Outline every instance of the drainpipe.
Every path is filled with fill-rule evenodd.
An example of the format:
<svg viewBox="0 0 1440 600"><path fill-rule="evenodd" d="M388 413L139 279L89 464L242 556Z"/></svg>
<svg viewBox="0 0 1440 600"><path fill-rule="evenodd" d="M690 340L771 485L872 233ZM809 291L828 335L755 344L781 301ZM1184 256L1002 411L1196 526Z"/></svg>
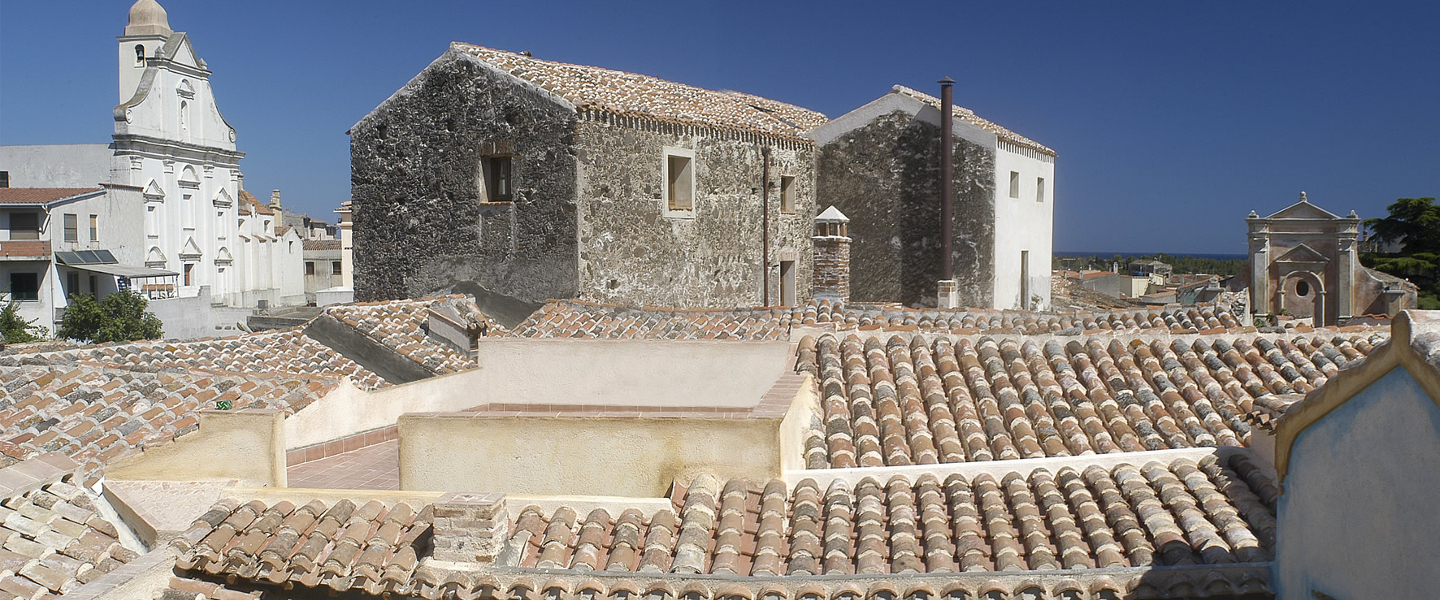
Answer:
<svg viewBox="0 0 1440 600"><path fill-rule="evenodd" d="M947 281L953 280L952 247L953 196L953 139L953 80L946 76L937 82L941 84L941 167L940 171L941 233L941 279Z"/></svg>
<svg viewBox="0 0 1440 600"><path fill-rule="evenodd" d="M762 157L762 183L761 187L762 203L762 299L761 306L770 306L769 293L769 235L768 224L769 220L768 183L770 148L763 145L761 149Z"/></svg>

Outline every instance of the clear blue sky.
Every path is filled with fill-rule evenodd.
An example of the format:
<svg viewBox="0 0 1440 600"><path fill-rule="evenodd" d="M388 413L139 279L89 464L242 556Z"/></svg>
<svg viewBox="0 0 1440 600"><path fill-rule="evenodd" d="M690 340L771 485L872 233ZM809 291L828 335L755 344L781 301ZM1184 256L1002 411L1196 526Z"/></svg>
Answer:
<svg viewBox="0 0 1440 600"><path fill-rule="evenodd" d="M1335 212L1379 216L1394 198L1440 194L1440 2L1355 5L1324 3L1224 2L820 2L799 5L772 1L567 3L466 1L430 2L163 1L173 29L190 33L198 53L209 63L220 109L237 131L247 187L259 196L280 187L287 205L324 219L349 193L348 128L458 40L554 59L643 73L709 88L742 90L838 116L887 92L895 82L929 91L942 75L957 79L956 103L1057 150L1055 247L1060 250L1244 253L1244 217L1252 208L1266 215L1287 205L1306 189L1312 201ZM106 142L113 129L109 111L116 103L116 48L131 1L0 0L0 144Z"/></svg>

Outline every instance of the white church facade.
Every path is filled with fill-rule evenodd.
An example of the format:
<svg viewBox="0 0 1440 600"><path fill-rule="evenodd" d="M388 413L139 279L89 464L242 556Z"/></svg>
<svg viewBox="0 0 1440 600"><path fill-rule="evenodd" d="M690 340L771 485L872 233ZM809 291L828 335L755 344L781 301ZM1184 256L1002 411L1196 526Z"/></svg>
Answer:
<svg viewBox="0 0 1440 600"><path fill-rule="evenodd" d="M228 314L215 319L234 322L235 309L305 304L301 236L285 227L278 208L242 206L243 181L235 129L222 117L210 85L211 71L195 51L188 34L171 30L165 10L154 0L140 0L131 7L123 35L118 37L118 103L113 110L114 131L112 144L0 147L0 171L7 171L10 186L35 188L83 186L138 190L142 200L131 219L144 224L137 267L174 274L172 279L157 278L142 287L164 320L170 299L189 307L174 312L190 323L178 327L195 331L210 329L195 316L195 307ZM107 169L93 163L103 155L109 163L105 180L92 179ZM167 320L167 336L175 333ZM94 145L107 148L102 155Z"/></svg>

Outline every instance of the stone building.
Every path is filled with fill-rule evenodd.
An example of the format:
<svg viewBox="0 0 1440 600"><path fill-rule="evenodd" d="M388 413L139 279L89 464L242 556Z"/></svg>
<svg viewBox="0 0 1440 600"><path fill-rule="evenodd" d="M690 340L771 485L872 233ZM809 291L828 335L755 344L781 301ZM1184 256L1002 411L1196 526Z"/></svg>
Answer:
<svg viewBox="0 0 1440 600"><path fill-rule="evenodd" d="M833 205L851 218L852 301L899 301L909 304L934 303L940 271L940 100L897 84L890 93L829 122L809 134L819 146L816 199L819 206ZM954 155L954 196L952 258L962 306L1041 309L1049 306L1053 211L1055 151L956 106L953 111Z"/></svg>
<svg viewBox="0 0 1440 600"><path fill-rule="evenodd" d="M525 314L547 298L579 298L616 303L686 307L794 304L810 298L815 144L803 134L827 120L817 112L741 93L707 90L637 74L555 62L456 42L451 48L351 129L353 222L356 298L362 300L416 296L449 289L473 293L490 314Z"/></svg>
<svg viewBox="0 0 1440 600"><path fill-rule="evenodd" d="M1409 282L1362 266L1358 257L1359 218L1353 211L1344 218L1310 203L1303 191L1298 202L1264 218L1252 211L1246 220L1249 229L1250 261L1248 273L1252 312L1258 316L1288 315L1300 318L1313 318L1316 325L1336 324L1361 314L1396 314L1402 309L1416 306L1417 288Z"/></svg>

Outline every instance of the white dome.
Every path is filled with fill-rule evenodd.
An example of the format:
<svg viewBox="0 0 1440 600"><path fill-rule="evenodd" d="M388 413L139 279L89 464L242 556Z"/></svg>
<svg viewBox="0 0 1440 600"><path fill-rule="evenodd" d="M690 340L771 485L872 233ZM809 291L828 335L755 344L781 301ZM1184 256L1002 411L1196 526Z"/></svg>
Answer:
<svg viewBox="0 0 1440 600"><path fill-rule="evenodd" d="M124 34L128 36L141 35L170 35L172 31L169 26L167 13L161 5L155 0L139 0L129 9L129 19Z"/></svg>

